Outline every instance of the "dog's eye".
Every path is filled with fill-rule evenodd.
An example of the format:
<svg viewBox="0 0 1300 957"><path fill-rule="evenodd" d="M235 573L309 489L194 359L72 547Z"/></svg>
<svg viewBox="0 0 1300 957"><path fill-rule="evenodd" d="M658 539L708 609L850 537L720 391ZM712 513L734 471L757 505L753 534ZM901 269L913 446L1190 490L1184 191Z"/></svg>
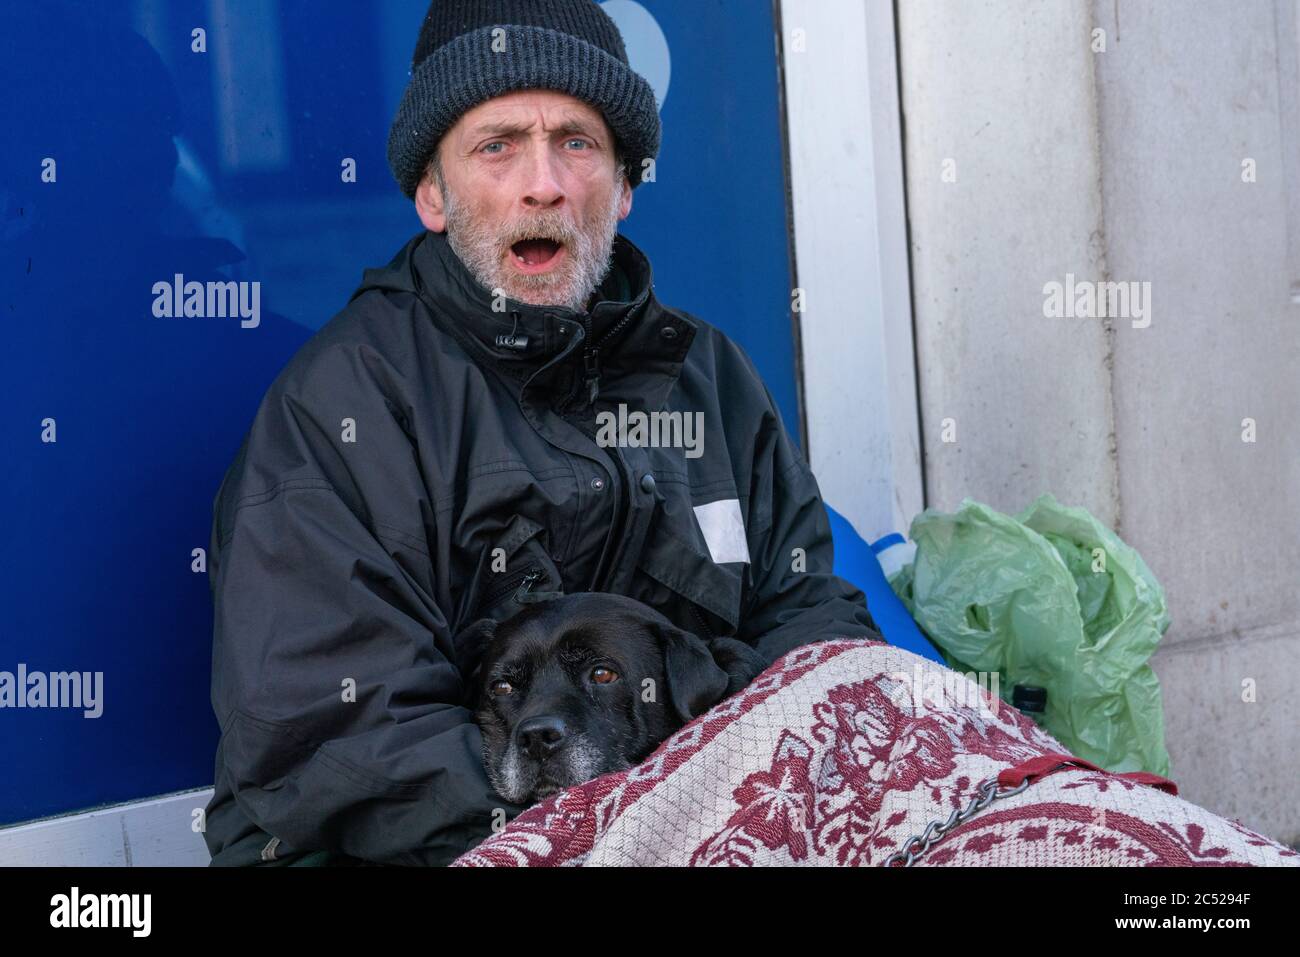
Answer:
<svg viewBox="0 0 1300 957"><path fill-rule="evenodd" d="M609 683L618 679L618 674L609 668L601 667L595 667L591 673L591 680L597 683Z"/></svg>
<svg viewBox="0 0 1300 957"><path fill-rule="evenodd" d="M491 694L498 696L502 696L511 694L513 690L512 686L508 681L502 680L497 680L492 683L491 688Z"/></svg>

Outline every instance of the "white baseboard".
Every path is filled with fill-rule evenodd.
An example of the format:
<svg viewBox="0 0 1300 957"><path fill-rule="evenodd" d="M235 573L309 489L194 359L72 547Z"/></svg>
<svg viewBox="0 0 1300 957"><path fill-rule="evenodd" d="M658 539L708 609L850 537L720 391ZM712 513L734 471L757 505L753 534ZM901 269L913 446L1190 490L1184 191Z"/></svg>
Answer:
<svg viewBox="0 0 1300 957"><path fill-rule="evenodd" d="M205 809L213 794L212 787L175 793L146 800L115 805L81 813L38 820L0 828L0 866L91 866L114 867L147 866L208 866L210 857L201 833L195 830L196 810Z"/></svg>

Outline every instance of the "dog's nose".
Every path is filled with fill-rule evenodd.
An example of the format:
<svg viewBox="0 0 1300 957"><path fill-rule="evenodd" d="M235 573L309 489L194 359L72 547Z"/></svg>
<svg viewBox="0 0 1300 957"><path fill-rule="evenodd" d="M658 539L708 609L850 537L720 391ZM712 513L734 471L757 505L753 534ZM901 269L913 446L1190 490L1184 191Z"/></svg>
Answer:
<svg viewBox="0 0 1300 957"><path fill-rule="evenodd" d="M566 735L566 729L562 718L555 716L541 716L527 719L518 726L517 733L520 747L535 759L542 760L562 745Z"/></svg>

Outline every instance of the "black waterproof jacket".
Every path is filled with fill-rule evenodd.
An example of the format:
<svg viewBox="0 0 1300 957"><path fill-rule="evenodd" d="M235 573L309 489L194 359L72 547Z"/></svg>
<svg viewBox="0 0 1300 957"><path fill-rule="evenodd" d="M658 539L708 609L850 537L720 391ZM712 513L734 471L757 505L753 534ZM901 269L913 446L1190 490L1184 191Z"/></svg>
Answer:
<svg viewBox="0 0 1300 957"><path fill-rule="evenodd" d="M314 851L395 864L445 864L486 837L495 821L523 811L494 793L484 772L479 731L467 709L466 657L454 636L477 617L502 618L552 592L606 591L638 598L697 636L737 636L772 660L795 646L839 636L878 637L860 590L833 574L830 529L817 484L747 355L717 328L656 300L649 260L621 234L614 243L614 265L589 313L495 298L472 277L440 233L424 232L411 239L385 268L368 270L348 305L302 347L270 387L215 499L209 565L214 604L212 703L222 732L204 837L217 865L289 860ZM674 448L632 429L636 412L671 411L700 430L678 431ZM618 446L598 435L596 413L621 407L628 425Z"/></svg>

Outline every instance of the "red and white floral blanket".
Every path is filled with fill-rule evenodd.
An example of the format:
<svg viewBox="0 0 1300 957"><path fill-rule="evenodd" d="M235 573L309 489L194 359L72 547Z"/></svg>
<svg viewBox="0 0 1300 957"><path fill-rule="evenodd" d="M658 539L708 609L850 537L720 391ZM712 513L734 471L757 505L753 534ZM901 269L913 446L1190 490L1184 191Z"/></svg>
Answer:
<svg viewBox="0 0 1300 957"><path fill-rule="evenodd" d="M995 799L959 820L915 860L917 865L1300 865L1296 851L1177 797L1172 783L1151 775L1128 777L1104 772L1069 757L1062 745L1027 718L970 680L902 649L878 642L835 640L806 645L787 654L745 689L680 730L639 766L570 788L534 806L458 860L452 866L659 865L883 865L913 837L969 808L987 781L1008 792L1028 780L1022 791Z"/></svg>

